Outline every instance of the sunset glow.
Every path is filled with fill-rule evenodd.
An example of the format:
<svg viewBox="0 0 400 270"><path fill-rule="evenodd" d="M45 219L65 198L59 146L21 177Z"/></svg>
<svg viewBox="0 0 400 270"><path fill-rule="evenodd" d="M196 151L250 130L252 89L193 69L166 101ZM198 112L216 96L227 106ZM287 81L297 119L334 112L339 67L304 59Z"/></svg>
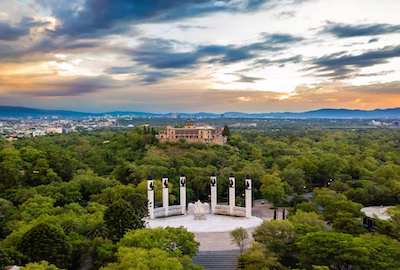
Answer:
<svg viewBox="0 0 400 270"><path fill-rule="evenodd" d="M34 107L70 109L85 111L129 110L142 111L240 111L253 112L276 111L299 111L324 107L369 109L400 106L400 2L396 0L294 0L154 1L114 1L76 0L60 1L40 0L0 1L0 105L20 105Z"/></svg>

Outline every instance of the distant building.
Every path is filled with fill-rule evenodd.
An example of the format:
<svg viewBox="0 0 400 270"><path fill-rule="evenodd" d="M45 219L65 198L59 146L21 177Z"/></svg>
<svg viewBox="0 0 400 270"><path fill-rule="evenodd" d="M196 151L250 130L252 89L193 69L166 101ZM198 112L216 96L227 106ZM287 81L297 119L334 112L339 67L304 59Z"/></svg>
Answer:
<svg viewBox="0 0 400 270"><path fill-rule="evenodd" d="M381 126L384 124L380 121L372 120L370 123L371 125L376 126Z"/></svg>
<svg viewBox="0 0 400 270"><path fill-rule="evenodd" d="M197 126L189 124L181 128L176 128L171 126L167 126L164 131L160 132L157 137L161 143L170 142L177 142L180 140L184 140L190 143L195 143L216 144L221 145L226 144L227 138L222 135L223 128L217 128L209 126Z"/></svg>
<svg viewBox="0 0 400 270"><path fill-rule="evenodd" d="M229 127L236 128L255 128L257 127L257 123L246 123L238 122L240 123L236 123L229 125Z"/></svg>
<svg viewBox="0 0 400 270"><path fill-rule="evenodd" d="M44 130L38 129L36 129L32 131L32 137L35 137L42 136L46 135L46 132Z"/></svg>
<svg viewBox="0 0 400 270"><path fill-rule="evenodd" d="M63 132L63 128L61 127L50 127L46 128L46 133L49 134L62 134Z"/></svg>
<svg viewBox="0 0 400 270"><path fill-rule="evenodd" d="M372 120L369 124L375 127L388 128L399 128L400 126L400 121L390 121L386 122L374 120Z"/></svg>

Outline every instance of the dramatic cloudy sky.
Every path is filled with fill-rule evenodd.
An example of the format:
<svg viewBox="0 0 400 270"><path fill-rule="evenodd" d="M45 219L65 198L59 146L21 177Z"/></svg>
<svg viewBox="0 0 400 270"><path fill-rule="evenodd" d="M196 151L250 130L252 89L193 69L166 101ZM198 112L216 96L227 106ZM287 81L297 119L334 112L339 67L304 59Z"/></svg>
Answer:
<svg viewBox="0 0 400 270"><path fill-rule="evenodd" d="M161 0L0 0L0 104L89 111L127 110L160 112L173 111L246 111L250 112L271 111L299 111L324 107L369 109L400 106L400 0Z"/></svg>

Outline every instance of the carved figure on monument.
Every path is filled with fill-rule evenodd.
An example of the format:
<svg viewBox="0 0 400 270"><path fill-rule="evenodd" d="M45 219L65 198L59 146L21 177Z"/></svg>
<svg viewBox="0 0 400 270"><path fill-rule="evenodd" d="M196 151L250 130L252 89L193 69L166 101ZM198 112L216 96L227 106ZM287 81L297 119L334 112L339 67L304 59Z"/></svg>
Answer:
<svg viewBox="0 0 400 270"><path fill-rule="evenodd" d="M229 187L232 187L230 188L234 187L234 183L233 180L230 179L229 182Z"/></svg>
<svg viewBox="0 0 400 270"><path fill-rule="evenodd" d="M181 187L185 187L186 182L184 178L181 178L180 183Z"/></svg>
<svg viewBox="0 0 400 270"><path fill-rule="evenodd" d="M154 189L154 184L155 183L151 182L150 181L148 189L149 191L153 191Z"/></svg>
<svg viewBox="0 0 400 270"><path fill-rule="evenodd" d="M251 189L251 185L250 180L246 179L245 187L247 191L248 190Z"/></svg>
<svg viewBox="0 0 400 270"><path fill-rule="evenodd" d="M211 186L215 186L216 185L216 181L213 177L211 180Z"/></svg>

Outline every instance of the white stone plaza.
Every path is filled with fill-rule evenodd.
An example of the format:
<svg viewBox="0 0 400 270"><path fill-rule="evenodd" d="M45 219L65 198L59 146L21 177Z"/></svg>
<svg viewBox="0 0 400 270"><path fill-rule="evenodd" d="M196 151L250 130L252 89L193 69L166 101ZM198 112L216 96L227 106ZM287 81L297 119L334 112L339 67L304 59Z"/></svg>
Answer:
<svg viewBox="0 0 400 270"><path fill-rule="evenodd" d="M264 221L262 219L253 216L249 218L245 217L237 217L211 214L207 214L206 219L200 220L195 220L193 215L187 215L173 216L165 218L160 218L151 220L147 220L147 226L151 228L160 227L184 227L189 231L195 233L218 232L229 232L239 227L247 229L251 229L256 227Z"/></svg>

